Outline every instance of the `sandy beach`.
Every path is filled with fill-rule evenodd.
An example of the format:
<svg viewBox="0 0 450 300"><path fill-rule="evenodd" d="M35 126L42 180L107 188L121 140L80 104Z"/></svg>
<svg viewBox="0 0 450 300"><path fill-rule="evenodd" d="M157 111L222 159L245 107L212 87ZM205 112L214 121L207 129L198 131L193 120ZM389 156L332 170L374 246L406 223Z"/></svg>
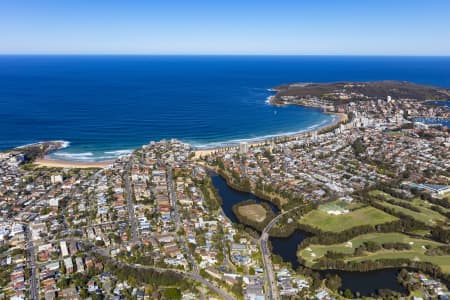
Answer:
<svg viewBox="0 0 450 300"><path fill-rule="evenodd" d="M267 143L280 138L283 142L297 140L305 137L309 135L313 132L317 132L329 128L333 127L340 123L348 121L348 115L344 113L339 113L325 112L328 114L336 116L336 118L331 122L319 128L309 131L303 132L296 134L283 136L283 135L274 138L261 140L247 143L249 147L255 147L262 146ZM229 149L238 148L240 145L227 145L229 146L216 147L208 149L200 149L194 150L195 156L196 158L203 157L210 155L216 152L224 151Z"/></svg>
<svg viewBox="0 0 450 300"><path fill-rule="evenodd" d="M70 168L103 168L108 166L112 164L113 163L112 161L90 162L83 162L69 161L57 160L45 158L41 159L38 159L33 163L39 166L51 167Z"/></svg>
<svg viewBox="0 0 450 300"><path fill-rule="evenodd" d="M314 132L318 132L335 126L340 123L348 121L348 116L344 113L325 112L334 116L333 121L329 123L309 131L300 132L296 134L286 135L281 134L275 137L252 141L248 143L248 147L257 147L262 146L273 141L278 142L284 142L296 140L304 138L310 135ZM34 164L41 166L67 168L103 168L110 165L114 162L112 161L83 162L63 160L58 160L47 157L35 160ZM194 150L195 156L197 158L204 157L211 154L239 147L239 144L231 144L218 147L199 149Z"/></svg>

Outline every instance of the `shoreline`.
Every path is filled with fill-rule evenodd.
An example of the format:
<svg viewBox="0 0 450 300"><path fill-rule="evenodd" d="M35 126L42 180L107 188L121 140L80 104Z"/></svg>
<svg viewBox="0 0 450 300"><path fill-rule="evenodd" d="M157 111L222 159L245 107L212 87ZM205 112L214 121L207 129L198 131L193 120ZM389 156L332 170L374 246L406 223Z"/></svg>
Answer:
<svg viewBox="0 0 450 300"><path fill-rule="evenodd" d="M326 111L321 107L306 106L294 103L286 103L285 105L295 105L319 109L325 114L333 116L330 121L315 128L306 129L291 133L285 133L275 134L268 136L257 137L253 139L242 139L242 142L247 142L249 147L259 147L272 142L285 142L298 140L310 136L311 134L332 128L341 123L346 122L348 118L347 114ZM42 158L37 159L33 163L39 166L69 168L103 168L112 164L116 160L96 161L83 161L59 159L55 159L47 155ZM211 145L211 147L203 147L191 145L194 153L194 157L197 158L232 149L238 149L241 141L226 141L217 145ZM281 105L273 102L273 96L271 96L265 101L270 105L278 106ZM70 142L64 141L57 141L62 142L62 146L58 150L69 147ZM26 147L27 145L17 147L17 148Z"/></svg>
<svg viewBox="0 0 450 300"><path fill-rule="evenodd" d="M329 112L323 111L323 113L333 116L330 122L321 125L316 128L303 130L291 134L287 133L275 134L269 137L256 138L247 142L249 147L257 147L262 146L273 141L278 141L282 140L284 142L297 140L308 136L315 132L319 132L333 127L340 123L348 121L348 117L346 114L342 113ZM33 163L40 166L52 167L73 168L103 168L112 164L115 160L97 161L82 161L72 160L56 159L46 156L37 160ZM239 142L224 142L219 146L214 146L203 148L192 146L196 158L203 157L207 155L210 155L216 152L220 152L235 148L239 148ZM65 146L59 149L67 148Z"/></svg>
<svg viewBox="0 0 450 300"><path fill-rule="evenodd" d="M323 112L333 117L331 121L316 128L297 132L290 134L276 134L270 137L263 137L260 139L256 138L253 140L248 142L248 147L257 147L262 146L268 143L282 139L284 141L291 141L300 139L308 136L312 133L328 129L348 120L348 116L343 113ZM73 168L103 168L112 164L115 160L99 161L83 161L56 159L46 156L43 158L38 159L33 163L40 166L52 167ZM213 146L210 148L200 148L193 146L193 151L196 158L197 158L234 148L239 148L239 143L229 143L225 142L220 146Z"/></svg>
<svg viewBox="0 0 450 300"><path fill-rule="evenodd" d="M270 138L265 138L248 142L248 147L259 147L264 145L273 141L281 140L284 142L297 140L308 136L315 132L319 132L333 127L348 120L348 115L344 113L327 112L322 110L324 114L332 115L333 119L328 123L311 130L301 131L291 134L283 134L275 135ZM223 146L200 149L194 147L194 153L196 158L202 157L213 154L217 152L221 152L226 151L233 148L238 149L240 144L224 144ZM285 104L288 105L299 105L297 104ZM317 108L316 106L311 108Z"/></svg>
<svg viewBox="0 0 450 300"><path fill-rule="evenodd" d="M44 167L48 167L71 168L76 168L80 169L87 168L103 168L113 164L113 161L109 161L87 162L81 162L73 161L59 160L51 159L47 157L43 157L45 158L40 158L33 162L33 164Z"/></svg>

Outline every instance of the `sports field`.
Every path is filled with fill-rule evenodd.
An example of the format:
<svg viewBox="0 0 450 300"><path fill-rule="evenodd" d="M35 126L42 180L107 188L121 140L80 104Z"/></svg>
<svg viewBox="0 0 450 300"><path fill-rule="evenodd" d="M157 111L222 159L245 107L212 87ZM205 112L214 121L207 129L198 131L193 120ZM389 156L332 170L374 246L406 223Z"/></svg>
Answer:
<svg viewBox="0 0 450 300"><path fill-rule="evenodd" d="M329 202L321 205L320 204L319 209L323 211L336 210L348 209L349 204L344 201L340 200L336 200L336 201Z"/></svg>
<svg viewBox="0 0 450 300"><path fill-rule="evenodd" d="M327 212L332 211L337 211L352 210L362 206L364 204L356 202L350 203L349 203L343 200L336 200L334 201L322 204L318 207L319 210Z"/></svg>
<svg viewBox="0 0 450 300"><path fill-rule="evenodd" d="M345 214L339 215L331 215L324 211L317 209L310 212L298 221L302 224L306 224L318 228L323 231L334 232L338 232L362 225L375 225L390 222L398 219L397 218L375 208L367 205L366 207L360 208Z"/></svg>

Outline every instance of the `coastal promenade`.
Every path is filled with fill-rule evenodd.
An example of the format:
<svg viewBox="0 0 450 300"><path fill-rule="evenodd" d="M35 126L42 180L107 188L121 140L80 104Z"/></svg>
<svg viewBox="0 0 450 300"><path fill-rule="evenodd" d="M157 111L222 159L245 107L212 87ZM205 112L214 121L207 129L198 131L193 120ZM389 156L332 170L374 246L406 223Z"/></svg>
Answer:
<svg viewBox="0 0 450 300"><path fill-rule="evenodd" d="M332 128L333 127L348 120L348 116L343 113L334 113L326 112L336 117L331 122L317 129L296 134L290 135L282 135L260 140L256 140L248 144L249 147L258 147L273 142L285 142L298 140L310 136L315 133ZM65 160L58 160L47 156L38 159L33 163L39 166L48 167L73 168L103 168L111 165L114 161L90 161L84 162ZM228 151L232 149L238 149L240 145L233 144L205 149L195 149L194 152L196 158L198 158L217 153Z"/></svg>
<svg viewBox="0 0 450 300"><path fill-rule="evenodd" d="M248 147L258 147L263 146L272 142L285 142L298 140L312 135L328 129L332 128L341 123L347 122L348 118L347 114L343 113L334 113L326 112L336 117L333 120L333 121L317 129L296 134L290 135L283 135L281 134L278 136L261 140L248 143ZM207 149L198 149L194 150L195 156L197 158L204 157L216 153L225 152L234 149L238 149L240 145L226 145L221 147L215 147Z"/></svg>

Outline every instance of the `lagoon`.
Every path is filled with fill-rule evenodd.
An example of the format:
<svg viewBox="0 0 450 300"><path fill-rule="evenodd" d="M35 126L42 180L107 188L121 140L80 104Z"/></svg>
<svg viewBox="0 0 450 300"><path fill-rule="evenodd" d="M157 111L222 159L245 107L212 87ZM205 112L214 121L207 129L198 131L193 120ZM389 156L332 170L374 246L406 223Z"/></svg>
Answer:
<svg viewBox="0 0 450 300"><path fill-rule="evenodd" d="M329 273L332 274L338 274L342 280L342 290L349 289L354 292L358 292L361 296L369 296L376 293L380 289L389 289L400 292L405 292L402 286L398 285L397 279L398 269L385 269L366 272L354 272L335 270L330 270L320 271L320 275L324 276ZM214 187L217 189L219 194L222 199L222 208L225 214L232 222L237 223L239 222L231 209L233 205L245 200L252 199L258 202L265 202L271 204L272 209L277 213L280 211L272 204L250 193L242 192L235 190L228 186L225 180L215 173L210 173ZM288 262L292 265L293 269L297 269L299 265L296 254L298 245L311 234L297 230L290 236L286 238L270 238L270 242L272 246L272 253L281 257L283 261Z"/></svg>

